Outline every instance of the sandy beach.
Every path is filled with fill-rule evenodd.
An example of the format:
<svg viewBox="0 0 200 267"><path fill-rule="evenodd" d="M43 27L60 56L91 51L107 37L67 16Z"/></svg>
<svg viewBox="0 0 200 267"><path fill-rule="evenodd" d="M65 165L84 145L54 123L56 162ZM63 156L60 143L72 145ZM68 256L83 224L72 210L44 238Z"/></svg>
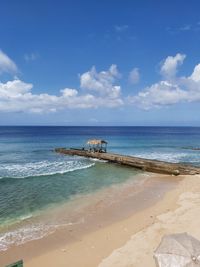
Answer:
<svg viewBox="0 0 200 267"><path fill-rule="evenodd" d="M0 267L93 267L158 267L158 265L173 265L177 267L200 265L200 222L200 55L200 0L148 1L106 1L78 0L74 1L0 0L0 174Z"/></svg>
<svg viewBox="0 0 200 267"><path fill-rule="evenodd" d="M181 232L187 232L200 239L199 224L200 220L197 215L200 214L200 175L178 177L152 174L148 180L141 184L141 189L135 194L131 194L132 188L126 188L121 191L129 197L116 196L120 199L108 207L103 199L92 209L90 207L90 215L87 223L77 226L59 229L54 233L42 239L29 242L19 246L13 247L5 252L1 253L0 261L2 266L20 258L24 259L25 266L29 267L42 266L58 266L91 267L96 266L103 267L112 266L155 267L153 256L153 252L158 245L163 235L165 234Z"/></svg>

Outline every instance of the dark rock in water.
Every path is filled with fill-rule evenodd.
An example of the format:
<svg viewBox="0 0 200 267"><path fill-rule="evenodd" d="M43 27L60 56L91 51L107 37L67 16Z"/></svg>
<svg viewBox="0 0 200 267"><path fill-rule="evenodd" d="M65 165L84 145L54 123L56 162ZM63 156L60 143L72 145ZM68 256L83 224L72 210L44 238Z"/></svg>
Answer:
<svg viewBox="0 0 200 267"><path fill-rule="evenodd" d="M200 148L198 147L182 147L182 149L195 150L200 150Z"/></svg>

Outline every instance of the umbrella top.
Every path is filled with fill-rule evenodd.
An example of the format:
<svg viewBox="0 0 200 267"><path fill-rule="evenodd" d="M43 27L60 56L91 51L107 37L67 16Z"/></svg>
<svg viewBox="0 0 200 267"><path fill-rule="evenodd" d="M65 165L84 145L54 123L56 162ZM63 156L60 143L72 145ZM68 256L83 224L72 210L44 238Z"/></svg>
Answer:
<svg viewBox="0 0 200 267"><path fill-rule="evenodd" d="M176 234L168 235L164 236L160 244L156 250L154 254L154 258L155 257L157 262L157 266L162 267L187 267L198 266L200 267L200 241L186 233L178 233L180 234ZM177 265L175 265L175 261Z"/></svg>

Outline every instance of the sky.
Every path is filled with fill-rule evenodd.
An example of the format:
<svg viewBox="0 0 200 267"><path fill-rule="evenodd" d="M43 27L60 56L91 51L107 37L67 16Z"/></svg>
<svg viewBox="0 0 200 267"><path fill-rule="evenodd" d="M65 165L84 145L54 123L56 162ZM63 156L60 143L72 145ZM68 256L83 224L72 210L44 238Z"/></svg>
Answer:
<svg viewBox="0 0 200 267"><path fill-rule="evenodd" d="M90 125L99 126L103 125L150 126L200 126L200 1L196 0L86 0L60 0L54 1L48 0L0 0L0 125Z"/></svg>

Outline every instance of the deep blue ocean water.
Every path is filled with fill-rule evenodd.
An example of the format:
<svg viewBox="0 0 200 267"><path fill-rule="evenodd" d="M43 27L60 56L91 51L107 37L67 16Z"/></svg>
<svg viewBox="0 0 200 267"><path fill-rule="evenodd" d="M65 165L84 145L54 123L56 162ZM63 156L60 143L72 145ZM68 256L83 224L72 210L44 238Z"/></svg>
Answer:
<svg viewBox="0 0 200 267"><path fill-rule="evenodd" d="M53 151L57 147L82 147L87 140L91 138L101 138L108 141L108 151L137 156L146 158L163 160L173 162L182 162L196 165L200 165L200 151L191 149L191 147L200 147L200 128L192 127L0 127L0 229L8 225L11 225L25 218L43 210L51 205L58 205L67 201L77 195L86 194L114 184L122 183L139 172L133 169L102 162L76 157L65 156L57 154Z"/></svg>

